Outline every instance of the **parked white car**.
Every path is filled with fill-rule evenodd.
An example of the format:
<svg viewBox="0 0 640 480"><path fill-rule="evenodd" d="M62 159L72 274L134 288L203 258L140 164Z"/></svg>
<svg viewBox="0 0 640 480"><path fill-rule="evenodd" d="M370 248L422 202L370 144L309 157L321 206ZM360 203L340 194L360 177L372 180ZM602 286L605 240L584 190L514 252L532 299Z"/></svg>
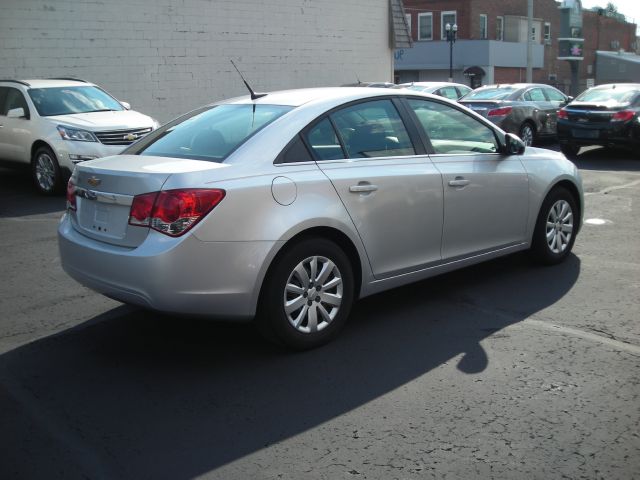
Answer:
<svg viewBox="0 0 640 480"><path fill-rule="evenodd" d="M399 89L407 89L424 93L428 93L444 97L454 101L458 100L472 91L472 89L468 86L456 83L444 82L411 82L397 85L392 88Z"/></svg>
<svg viewBox="0 0 640 480"><path fill-rule="evenodd" d="M96 85L82 80L72 79L46 79L40 80L0 80L0 160L30 164L36 188L43 194L62 193L64 184L77 163L120 153L124 148L158 127L158 122L146 115L131 110L128 103L119 101Z"/></svg>

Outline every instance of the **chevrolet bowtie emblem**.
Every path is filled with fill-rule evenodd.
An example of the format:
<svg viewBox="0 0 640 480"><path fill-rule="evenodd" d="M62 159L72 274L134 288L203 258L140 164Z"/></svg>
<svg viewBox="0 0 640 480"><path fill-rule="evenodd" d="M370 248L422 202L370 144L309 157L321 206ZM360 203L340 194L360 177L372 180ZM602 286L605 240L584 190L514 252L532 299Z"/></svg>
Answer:
<svg viewBox="0 0 640 480"><path fill-rule="evenodd" d="M124 137L123 136L124 140L133 141L137 139L138 138L136 134L130 133L128 135L127 133Z"/></svg>
<svg viewBox="0 0 640 480"><path fill-rule="evenodd" d="M87 183L93 187L98 187L96 186L100 185L101 181L100 179L94 176L91 176L87 181Z"/></svg>

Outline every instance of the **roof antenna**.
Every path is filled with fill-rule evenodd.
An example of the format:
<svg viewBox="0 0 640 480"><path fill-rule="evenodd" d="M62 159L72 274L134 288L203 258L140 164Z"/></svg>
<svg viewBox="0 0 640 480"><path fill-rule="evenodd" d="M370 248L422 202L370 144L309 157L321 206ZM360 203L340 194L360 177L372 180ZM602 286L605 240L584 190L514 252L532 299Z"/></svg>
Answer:
<svg viewBox="0 0 640 480"><path fill-rule="evenodd" d="M267 96L267 93L258 93L254 92L254 91L245 79L242 74L237 67L234 62L230 59L231 62L234 67L240 76L250 93L251 99L255 100L262 97Z"/></svg>

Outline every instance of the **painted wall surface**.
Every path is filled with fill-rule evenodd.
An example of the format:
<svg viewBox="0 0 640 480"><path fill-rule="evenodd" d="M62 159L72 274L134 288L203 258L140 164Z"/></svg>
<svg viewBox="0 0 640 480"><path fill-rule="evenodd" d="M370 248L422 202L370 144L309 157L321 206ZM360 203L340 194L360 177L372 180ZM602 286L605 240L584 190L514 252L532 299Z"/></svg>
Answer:
<svg viewBox="0 0 640 480"><path fill-rule="evenodd" d="M130 102L133 108L165 121L201 105L225 98L246 94L246 89L229 61L233 59L255 90L266 91L300 87L333 86L357 81L393 81L393 55L389 41L389 0L271 0L267 2L256 0L18 0L2 0L2 12L0 16L0 78L26 79L69 76L83 78L101 85L119 99Z"/></svg>

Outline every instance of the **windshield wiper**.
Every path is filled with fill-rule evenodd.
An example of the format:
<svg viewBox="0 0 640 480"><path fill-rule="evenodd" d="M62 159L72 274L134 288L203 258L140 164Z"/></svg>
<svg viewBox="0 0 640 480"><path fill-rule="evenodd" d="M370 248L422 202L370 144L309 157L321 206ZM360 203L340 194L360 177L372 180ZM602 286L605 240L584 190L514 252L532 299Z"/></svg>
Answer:
<svg viewBox="0 0 640 480"><path fill-rule="evenodd" d="M114 109L97 109L99 110L94 110L86 112L83 113L86 113L102 112L111 111L118 111Z"/></svg>

